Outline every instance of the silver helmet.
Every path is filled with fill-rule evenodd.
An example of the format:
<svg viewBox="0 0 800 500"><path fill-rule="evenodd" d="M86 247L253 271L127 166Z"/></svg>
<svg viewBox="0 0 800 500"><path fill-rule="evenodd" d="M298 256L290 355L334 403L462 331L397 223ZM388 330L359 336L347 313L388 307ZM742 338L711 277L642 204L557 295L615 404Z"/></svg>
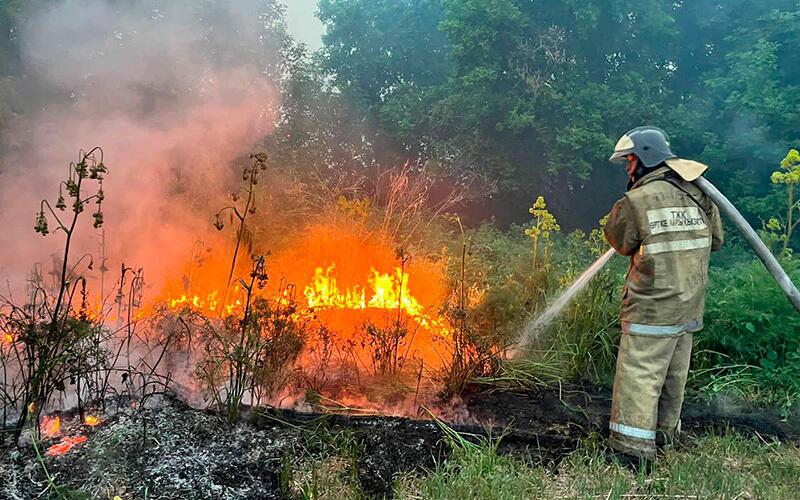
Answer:
<svg viewBox="0 0 800 500"><path fill-rule="evenodd" d="M662 130L658 128L650 126L640 126L629 131L621 137L615 147L614 152L610 158L610 161L618 161L623 159L629 154L633 154L637 156L646 168L651 168L660 164L665 161L677 157L670 151L670 144L668 135Z"/></svg>

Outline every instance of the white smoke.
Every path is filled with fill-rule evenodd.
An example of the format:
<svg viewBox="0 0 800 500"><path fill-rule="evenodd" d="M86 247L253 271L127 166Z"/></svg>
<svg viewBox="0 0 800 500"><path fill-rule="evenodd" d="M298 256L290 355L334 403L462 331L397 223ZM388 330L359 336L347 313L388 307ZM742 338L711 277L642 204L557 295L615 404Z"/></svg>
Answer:
<svg viewBox="0 0 800 500"><path fill-rule="evenodd" d="M80 148L102 147L109 172L104 186L107 251L111 265L126 264L145 267L151 279L175 271L171 268L186 261L194 239L210 231L212 217L238 173L231 161L248 153L271 128L280 102L274 81L279 70L279 50L283 43L280 10L272 0L201 1L185 0L122 2L103 0L68 0L30 11L19 34L28 96L24 113L2 143L15 145L0 153L0 278L18 287L34 262L46 260L62 246L63 235L42 237L32 231L41 198L56 199L69 162L76 160ZM87 209L77 233L79 245L73 255L98 254L98 231L91 228L91 211Z"/></svg>

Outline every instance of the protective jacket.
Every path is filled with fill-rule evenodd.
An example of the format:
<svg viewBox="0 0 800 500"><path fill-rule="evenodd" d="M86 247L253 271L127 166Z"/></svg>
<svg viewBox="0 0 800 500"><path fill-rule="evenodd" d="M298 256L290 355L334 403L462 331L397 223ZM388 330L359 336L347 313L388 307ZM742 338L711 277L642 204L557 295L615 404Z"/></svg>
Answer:
<svg viewBox="0 0 800 500"><path fill-rule="evenodd" d="M664 166L642 176L614 206L605 225L605 238L621 255L631 256L623 293L621 316L623 332L636 335L669 337L702 329L710 252L718 249L723 243L722 225L718 209L694 184L683 180L668 167Z"/></svg>

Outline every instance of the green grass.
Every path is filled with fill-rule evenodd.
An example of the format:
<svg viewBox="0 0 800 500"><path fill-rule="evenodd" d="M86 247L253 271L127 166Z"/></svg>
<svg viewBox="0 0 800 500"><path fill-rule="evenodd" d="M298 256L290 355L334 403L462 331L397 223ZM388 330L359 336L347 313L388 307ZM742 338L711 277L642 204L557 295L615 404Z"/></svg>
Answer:
<svg viewBox="0 0 800 500"><path fill-rule="evenodd" d="M754 436L748 437L730 430L722 434L685 435L676 447L660 455L649 475L607 460L602 438L597 435L588 436L578 449L564 457L557 466L537 466L530 457L498 454L497 449L502 438L464 437L440 422L446 440L453 449L449 459L438 461L432 470L398 473L395 478L394 495L401 499L497 499L540 498L591 499L658 498L795 499L800 485L800 447ZM366 498L353 472L352 450L337 454L332 447L321 454L295 458L287 491L292 498Z"/></svg>
<svg viewBox="0 0 800 500"><path fill-rule="evenodd" d="M623 466L608 463L602 449L591 443L567 456L555 470L533 466L529 460L496 455L496 446L489 442L476 446L457 449L448 461L427 474L400 477L396 483L397 498L475 499L547 498L601 499L643 498L739 498L794 499L800 486L800 448L729 432L720 436L709 435L687 438L680 448L666 452L656 463L651 474L637 473Z"/></svg>
<svg viewBox="0 0 800 500"><path fill-rule="evenodd" d="M281 490L285 497L303 499L354 499L365 498L358 479L358 457L361 450L358 442L352 432L348 430L333 431L323 418L316 426L306 429L302 439L292 447L292 451L284 456L281 471Z"/></svg>
<svg viewBox="0 0 800 500"><path fill-rule="evenodd" d="M283 491L289 498L316 499L356 499L365 497L355 476L354 464L349 456L331 455L333 456L321 456L298 460L291 466L291 473L284 475L282 482Z"/></svg>
<svg viewBox="0 0 800 500"><path fill-rule="evenodd" d="M509 456L497 455L495 446L487 444L470 448L457 448L447 461L437 464L436 468L427 475L406 475L396 479L395 496L401 499L463 499L474 498L513 499L542 497L548 474L542 469L533 467L527 461Z"/></svg>
<svg viewBox="0 0 800 500"><path fill-rule="evenodd" d="M588 453L584 450L577 451L559 469L559 481L564 498L625 498L625 494L648 498L682 497L711 498L797 498L797 488L800 484L800 453L796 447L744 437L734 432L721 436L703 436L691 439L683 448L670 451L658 459L651 475L637 474L625 468L606 464L600 453Z"/></svg>

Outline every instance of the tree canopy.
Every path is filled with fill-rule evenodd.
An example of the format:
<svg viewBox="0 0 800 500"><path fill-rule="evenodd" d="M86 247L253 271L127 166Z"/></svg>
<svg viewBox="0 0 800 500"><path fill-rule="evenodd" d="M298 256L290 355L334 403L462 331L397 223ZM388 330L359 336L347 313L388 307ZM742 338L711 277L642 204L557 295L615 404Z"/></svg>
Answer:
<svg viewBox="0 0 800 500"><path fill-rule="evenodd" d="M325 27L322 50L311 55L303 46L263 46L263 51L279 52L281 62L270 63L269 77L281 79L283 108L277 130L266 142L283 167L331 171L363 168L368 165L411 163L440 171L458 183L477 178L494 189L489 200L476 200L472 208L508 222L524 217L532 193L544 194L567 227L591 224L624 188L624 174L606 162L614 142L628 129L648 123L668 131L676 154L711 164L710 177L735 199L756 196L770 190L769 175L789 149L800 144L800 4L795 0L696 0L583 0L320 0L318 15ZM17 35L28 11L52 0L11 1L0 7L0 129L19 111L17 95L31 86L24 82ZM269 0L263 23L282 23L283 11ZM213 25L214 1L204 6Z"/></svg>
<svg viewBox="0 0 800 500"><path fill-rule="evenodd" d="M375 145L396 147L394 154L424 156L457 171L479 173L495 181L504 203L535 187L554 196L556 204L576 204L576 190L596 201L589 193L617 194L623 178L606 163L614 141L628 129L647 123L669 131L676 153L712 164L712 176L735 195L745 195L768 185L768 172L798 140L800 7L796 1L648 1L479 0L322 0L319 14L327 29L320 61L321 69L359 112Z"/></svg>

